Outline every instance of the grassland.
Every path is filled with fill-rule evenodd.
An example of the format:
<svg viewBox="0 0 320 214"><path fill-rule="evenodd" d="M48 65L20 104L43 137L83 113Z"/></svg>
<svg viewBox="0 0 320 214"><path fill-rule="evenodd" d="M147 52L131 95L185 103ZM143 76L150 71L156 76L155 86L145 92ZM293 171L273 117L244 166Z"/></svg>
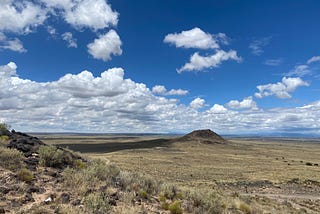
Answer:
<svg viewBox="0 0 320 214"><path fill-rule="evenodd" d="M258 204L280 203L279 207L274 205L274 213L281 213L280 209L282 205L301 208L301 213L320 213L320 142L312 140L256 139L229 139L228 144L204 144L196 142L175 142L172 137L164 136L109 136L40 136L45 143L66 146L86 154L91 157L105 159L115 163L125 170L133 172L141 172L155 178L163 180L187 188L220 191L227 195L241 195L245 197L254 197Z"/></svg>

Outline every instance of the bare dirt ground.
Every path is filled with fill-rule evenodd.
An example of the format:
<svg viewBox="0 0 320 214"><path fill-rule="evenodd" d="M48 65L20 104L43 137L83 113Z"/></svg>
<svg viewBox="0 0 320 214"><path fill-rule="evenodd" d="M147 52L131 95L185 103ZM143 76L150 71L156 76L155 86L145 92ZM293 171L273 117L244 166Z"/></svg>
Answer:
<svg viewBox="0 0 320 214"><path fill-rule="evenodd" d="M101 136L77 137L71 136L59 138L50 136L42 139L45 143L55 144L85 153L90 156L106 158L115 163L125 170L141 172L187 188L215 189L229 195L235 194L255 200L260 204L279 203L300 209L302 213L320 213L320 141L316 140L288 139L247 139L241 138L229 139L229 143L208 145L195 142L175 142L172 137L160 136L110 136Z"/></svg>

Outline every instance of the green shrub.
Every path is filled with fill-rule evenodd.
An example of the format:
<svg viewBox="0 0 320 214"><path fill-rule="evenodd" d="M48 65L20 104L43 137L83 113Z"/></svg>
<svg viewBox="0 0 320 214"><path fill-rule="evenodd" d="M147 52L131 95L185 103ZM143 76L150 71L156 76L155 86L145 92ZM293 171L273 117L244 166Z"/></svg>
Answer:
<svg viewBox="0 0 320 214"><path fill-rule="evenodd" d="M309 162L304 163L308 166L312 166L313 164Z"/></svg>
<svg viewBox="0 0 320 214"><path fill-rule="evenodd" d="M5 123L0 123L0 132L4 132L2 133L9 132L7 131L11 128L10 125L9 125Z"/></svg>
<svg viewBox="0 0 320 214"><path fill-rule="evenodd" d="M183 212L182 208L181 207L181 202L179 201L175 201L173 202L168 206L168 210L169 210L171 214L182 214Z"/></svg>
<svg viewBox="0 0 320 214"><path fill-rule="evenodd" d="M109 203L109 198L107 194L102 192L98 193L92 193L87 196L84 199L84 203L85 209L88 213L101 214L99 213L103 214L107 213L111 210L111 206Z"/></svg>
<svg viewBox="0 0 320 214"><path fill-rule="evenodd" d="M149 194L145 191L143 190L139 192L140 197L145 199L149 199Z"/></svg>
<svg viewBox="0 0 320 214"><path fill-rule="evenodd" d="M118 182L119 182L122 189L122 190L127 191L135 191L137 192L144 191L149 194L155 194L159 192L160 187L160 183L149 177L141 174L142 173L132 173L124 171L122 173L121 171L118 177Z"/></svg>
<svg viewBox="0 0 320 214"><path fill-rule="evenodd" d="M80 159L77 159L73 161L73 164L74 168L78 169L82 169L86 168L86 164Z"/></svg>
<svg viewBox="0 0 320 214"><path fill-rule="evenodd" d="M113 164L108 164L100 159L96 159L87 163L84 168L68 168L64 170L64 184L66 188L75 189L79 194L84 194L90 189L95 189L101 185L115 185L116 178L120 172L119 168Z"/></svg>
<svg viewBox="0 0 320 214"><path fill-rule="evenodd" d="M25 182L29 182L33 180L34 176L32 172L29 170L25 168L22 168L22 169L18 171L17 176L19 179Z"/></svg>
<svg viewBox="0 0 320 214"><path fill-rule="evenodd" d="M168 199L172 200L176 199L180 199L182 198L182 194L175 185L165 183L161 185L160 190L161 188L160 192L161 190L161 195Z"/></svg>
<svg viewBox="0 0 320 214"><path fill-rule="evenodd" d="M199 189L197 190L187 191L183 194L187 195L185 197L188 202L187 207L188 211L192 212L193 213L223 213L226 208L226 205L223 200L221 196L217 193L213 191Z"/></svg>
<svg viewBox="0 0 320 214"><path fill-rule="evenodd" d="M14 149L4 148L6 147L0 147L0 165L5 168L15 171L19 169L20 169L23 164L22 159L23 161L24 157L23 154L19 151Z"/></svg>
<svg viewBox="0 0 320 214"><path fill-rule="evenodd" d="M0 138L0 146L6 146L9 142L9 138L10 140L9 136L5 135L1 135Z"/></svg>
<svg viewBox="0 0 320 214"><path fill-rule="evenodd" d="M54 146L40 146L38 152L39 152L40 160L40 164L44 166L51 167L56 167L61 165L63 160L63 151Z"/></svg>

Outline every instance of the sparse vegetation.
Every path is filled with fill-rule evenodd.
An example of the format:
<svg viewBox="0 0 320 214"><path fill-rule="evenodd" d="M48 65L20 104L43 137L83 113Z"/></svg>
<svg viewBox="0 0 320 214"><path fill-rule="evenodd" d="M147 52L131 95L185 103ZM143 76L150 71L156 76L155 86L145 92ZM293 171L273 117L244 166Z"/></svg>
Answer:
<svg viewBox="0 0 320 214"><path fill-rule="evenodd" d="M181 202L179 201L175 201L173 202L168 206L168 210L169 210L171 214L182 214L183 212L182 208L181 207Z"/></svg>
<svg viewBox="0 0 320 214"><path fill-rule="evenodd" d="M88 213L101 214L103 214L107 213L111 210L111 206L109 203L109 198L107 194L103 192L95 192L97 193L92 193L85 197L84 200L85 211Z"/></svg>
<svg viewBox="0 0 320 214"><path fill-rule="evenodd" d="M22 160L23 162L24 157L22 153L14 149L4 148L6 147L0 147L0 166L15 171L19 170L22 166L23 164Z"/></svg>
<svg viewBox="0 0 320 214"><path fill-rule="evenodd" d="M25 168L21 168L23 169L20 169L17 173L18 178L22 181L27 182L31 182L34 178L34 177L33 173L29 170Z"/></svg>
<svg viewBox="0 0 320 214"><path fill-rule="evenodd" d="M142 168L137 171L135 159L127 152L123 153L132 160L127 162L133 171L121 170L118 166L104 159L79 157L70 151L52 146L39 146L39 155L40 165L30 171L28 161L33 164L38 155L25 156L16 150L0 147L0 170L9 169L2 180L10 189L0 185L1 196L9 198L11 205L5 209L18 213L74 213L80 214L89 213L148 213L161 212L174 214L189 213L203 214L220 213L241 213L245 214L256 213L299 213L310 210L320 211L312 202L304 203L295 201L295 203L305 207L300 209L293 206L290 202L280 203L276 200L258 196L243 195L243 191L249 191L260 189L274 188L273 183L269 181L251 180L233 181L229 183L221 183L213 179L211 183L199 179L199 174L205 178L212 178L209 171L185 171L185 165L192 170L197 170L184 156L202 164L211 157L204 152L210 149L209 145L198 144L197 147L192 147L192 153L178 153L184 149L188 149L186 145L169 148L175 156L171 164L170 157L165 152L161 153L161 158L167 158L165 162L158 156L149 149L148 153L143 151L138 155L139 159L145 161ZM301 179L287 180L290 188L297 186L320 188L319 182L311 180ZM166 173L163 177L178 176L177 182L161 181L152 176L146 174L152 174L152 170L146 170L149 162L157 172ZM295 166L306 168L296 158L294 163L293 158L286 154L286 158ZM231 146L229 142L228 145L219 145L214 151L217 156L217 150L221 149L225 152ZM31 202L37 194L43 194L41 201ZM237 147L236 158L249 150L241 150ZM159 161L165 164L165 168L156 168ZM318 172L319 167L311 167L310 171ZM233 150L232 155L228 154L228 160L235 158ZM269 150L268 157L275 162L275 157L271 155ZM308 160L314 166L312 156L308 156ZM17 190L16 199L12 198L14 194L13 189ZM225 167L230 165L217 161ZM211 160L216 167L222 167ZM276 164L283 164L283 161L277 161ZM25 206L29 203L35 203L31 206ZM11 192L6 195L1 192ZM19 206L24 206L21 212ZM179 173L177 173L177 166L179 166ZM197 165L200 169L203 165ZM194 158L195 154L200 155ZM153 158L148 158L149 154ZM209 165L204 165L209 169ZM60 167L62 163L64 167Z"/></svg>
<svg viewBox="0 0 320 214"><path fill-rule="evenodd" d="M62 162L63 155L63 151L54 146L40 146L38 151L40 158L40 164L43 166L52 167L59 166Z"/></svg>

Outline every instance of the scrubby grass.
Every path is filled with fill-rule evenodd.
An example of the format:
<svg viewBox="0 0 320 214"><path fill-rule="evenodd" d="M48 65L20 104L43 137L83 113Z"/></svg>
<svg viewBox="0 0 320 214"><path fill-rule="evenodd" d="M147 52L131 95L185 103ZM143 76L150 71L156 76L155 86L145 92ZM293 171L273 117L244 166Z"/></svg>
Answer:
<svg viewBox="0 0 320 214"><path fill-rule="evenodd" d="M108 185L110 186L114 184L116 178L120 172L119 168L113 164L107 164L103 161L99 159L90 160L85 167L67 168L64 172L64 184L65 188L71 189L77 191L79 195L83 195L90 190L96 189L100 186L104 185Z"/></svg>
<svg viewBox="0 0 320 214"><path fill-rule="evenodd" d="M61 164L62 164L63 156L63 151L54 146L40 146L38 151L40 158L40 163L42 166L53 167L57 166Z"/></svg>
<svg viewBox="0 0 320 214"><path fill-rule="evenodd" d="M6 148L4 147L0 147L0 166L1 166L7 169L15 171L19 170L23 165L23 162L22 162L24 158L23 154L17 150L13 149Z"/></svg>
<svg viewBox="0 0 320 214"><path fill-rule="evenodd" d="M85 210L87 213L102 214L108 213L111 209L112 208L110 204L109 203L109 198L107 194L103 192L95 192L97 193L92 193L85 197L84 200Z"/></svg>
<svg viewBox="0 0 320 214"><path fill-rule="evenodd" d="M17 177L22 181L27 182L31 182L34 178L34 177L33 173L29 170L25 168L20 169L17 173Z"/></svg>

